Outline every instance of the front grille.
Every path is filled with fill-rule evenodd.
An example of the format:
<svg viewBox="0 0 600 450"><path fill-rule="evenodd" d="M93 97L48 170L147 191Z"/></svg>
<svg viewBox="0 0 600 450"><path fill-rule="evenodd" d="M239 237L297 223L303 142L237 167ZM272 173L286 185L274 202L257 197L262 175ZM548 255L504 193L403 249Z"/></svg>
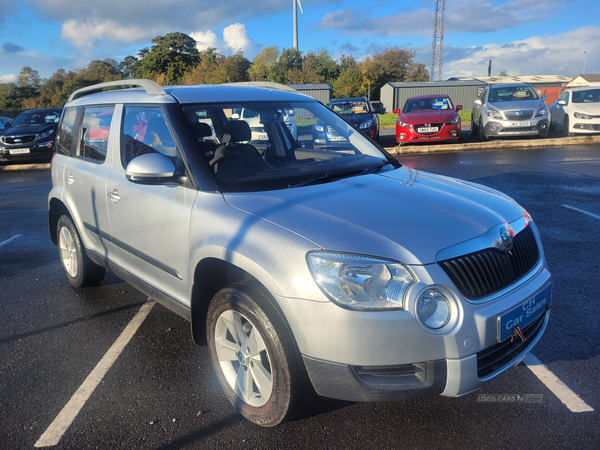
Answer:
<svg viewBox="0 0 600 450"><path fill-rule="evenodd" d="M518 337L512 339L508 338L503 342L498 343L482 351L477 354L478 374L478 378L483 378L500 369L511 362L519 358L520 355L531 342L541 332L546 315L545 311L539 318L521 330L526 340L524 341Z"/></svg>
<svg viewBox="0 0 600 450"><path fill-rule="evenodd" d="M499 132L506 132L504 133L513 132L528 132L537 131L537 128L534 126L530 127L510 127L504 128Z"/></svg>
<svg viewBox="0 0 600 450"><path fill-rule="evenodd" d="M500 290L514 282L531 270L538 261L539 253L533 232L531 227L527 227L514 237L512 249L508 253L495 248L490 248L466 255L443 261L438 263L446 273L464 297L471 300L475 300L486 296Z"/></svg>
<svg viewBox="0 0 600 450"><path fill-rule="evenodd" d="M24 136L6 136L3 138L5 143L8 144L12 145L16 144L27 143L34 141L36 137L36 135L26 135Z"/></svg>
<svg viewBox="0 0 600 450"><path fill-rule="evenodd" d="M517 112L509 111L511 112L506 112L505 114L508 120L517 121L526 120L530 120L533 116L534 111L522 111L521 114L517 114Z"/></svg>
<svg viewBox="0 0 600 450"><path fill-rule="evenodd" d="M430 135L438 133L442 129L443 123L430 123L432 124L426 123L428 124L420 124L412 125L414 131L424 136ZM421 132L417 131L421 128L437 128L437 131L429 132Z"/></svg>

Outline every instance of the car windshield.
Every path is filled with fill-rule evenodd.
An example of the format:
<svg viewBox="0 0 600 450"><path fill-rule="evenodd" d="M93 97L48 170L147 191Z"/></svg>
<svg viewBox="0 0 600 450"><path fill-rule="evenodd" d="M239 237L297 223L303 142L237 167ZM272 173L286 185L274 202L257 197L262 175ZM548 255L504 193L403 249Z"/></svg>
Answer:
<svg viewBox="0 0 600 450"><path fill-rule="evenodd" d="M211 166L222 191L227 192L257 191L287 188L334 181L338 179L379 171L387 171L399 166L396 161L383 153L351 125L317 101L282 102L260 101L259 102L189 105L184 107L185 114L196 135L199 145ZM214 129L214 136L201 121L197 117L209 117ZM286 122L285 111L295 113Z"/></svg>
<svg viewBox="0 0 600 450"><path fill-rule="evenodd" d="M60 110L56 110L52 111L29 111L19 114L12 124L13 127L26 126L30 126L41 125L51 123L57 123L59 119L61 114Z"/></svg>
<svg viewBox="0 0 600 450"><path fill-rule="evenodd" d="M572 94L572 99L573 103L600 103L600 89L588 89L590 90L574 91Z"/></svg>
<svg viewBox="0 0 600 450"><path fill-rule="evenodd" d="M336 113L345 115L362 114L368 113L369 109L367 103L363 101L348 101L346 102L341 102L329 103L327 106Z"/></svg>
<svg viewBox="0 0 600 450"><path fill-rule="evenodd" d="M421 111L442 110L446 110L453 109L452 105L449 98L445 97L440 97L438 98L434 98L412 99L408 99L402 112L417 112Z"/></svg>
<svg viewBox="0 0 600 450"><path fill-rule="evenodd" d="M489 102L505 102L510 101L533 100L540 99L537 93L531 86L502 86L504 87L491 88L488 99Z"/></svg>

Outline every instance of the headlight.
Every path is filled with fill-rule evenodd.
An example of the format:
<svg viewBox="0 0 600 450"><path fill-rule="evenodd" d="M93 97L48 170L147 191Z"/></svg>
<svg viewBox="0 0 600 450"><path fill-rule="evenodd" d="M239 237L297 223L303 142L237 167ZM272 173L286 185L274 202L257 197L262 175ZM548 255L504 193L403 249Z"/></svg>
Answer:
<svg viewBox="0 0 600 450"><path fill-rule="evenodd" d="M575 118L579 119L583 119L588 120L593 118L593 116L587 114L576 112L575 111L574 116Z"/></svg>
<svg viewBox="0 0 600 450"><path fill-rule="evenodd" d="M455 118L445 124L455 124L459 122L459 116L456 116Z"/></svg>
<svg viewBox="0 0 600 450"><path fill-rule="evenodd" d="M544 116L548 114L548 109L545 107L543 107L537 112L536 117Z"/></svg>
<svg viewBox="0 0 600 450"><path fill-rule="evenodd" d="M428 289L422 293L417 302L416 307L416 312L421 322L429 328L435 330L443 327L449 322L451 313L450 302L443 293L436 289Z"/></svg>
<svg viewBox="0 0 600 450"><path fill-rule="evenodd" d="M370 120L361 124L360 125L360 129L362 129L371 128L372 124L372 120Z"/></svg>
<svg viewBox="0 0 600 450"><path fill-rule="evenodd" d="M488 110L487 109L486 113L488 116L489 117L499 119L503 119L503 118L500 112L492 109Z"/></svg>
<svg viewBox="0 0 600 450"><path fill-rule="evenodd" d="M398 120L397 123L398 126L402 127L406 127L406 128L410 127L410 124L404 122L400 120Z"/></svg>
<svg viewBox="0 0 600 450"><path fill-rule="evenodd" d="M38 135L36 139L36 140L45 138L51 135L52 134L54 130L51 129Z"/></svg>
<svg viewBox="0 0 600 450"><path fill-rule="evenodd" d="M382 259L351 254L328 252L312 252L307 255L308 263L312 276L323 292L335 303L342 307L355 310L384 310L403 309L403 300L406 292L415 279L407 267L398 262Z"/></svg>
<svg viewBox="0 0 600 450"><path fill-rule="evenodd" d="M325 131L324 130L323 126L319 125L315 125L315 130L321 132Z"/></svg>

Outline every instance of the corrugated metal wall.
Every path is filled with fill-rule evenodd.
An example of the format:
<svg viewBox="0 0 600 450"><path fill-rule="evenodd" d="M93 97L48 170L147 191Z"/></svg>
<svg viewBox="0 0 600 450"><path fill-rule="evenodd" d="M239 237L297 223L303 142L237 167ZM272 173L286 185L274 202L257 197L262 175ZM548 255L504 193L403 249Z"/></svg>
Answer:
<svg viewBox="0 0 600 450"><path fill-rule="evenodd" d="M322 102L322 103L327 104L331 100L332 96L332 87L328 84L318 84L296 85L292 84L287 86L291 87L300 93L309 96ZM307 118L312 116L307 111L301 110L297 112L296 118Z"/></svg>
<svg viewBox="0 0 600 450"><path fill-rule="evenodd" d="M382 87L380 97L386 113L390 113L395 109L402 109L406 100L410 97L422 95L427 95L446 94L451 98L455 105L462 105L465 110L472 110L473 103L486 84L481 82L427 82L419 83L411 82L409 83L388 83Z"/></svg>

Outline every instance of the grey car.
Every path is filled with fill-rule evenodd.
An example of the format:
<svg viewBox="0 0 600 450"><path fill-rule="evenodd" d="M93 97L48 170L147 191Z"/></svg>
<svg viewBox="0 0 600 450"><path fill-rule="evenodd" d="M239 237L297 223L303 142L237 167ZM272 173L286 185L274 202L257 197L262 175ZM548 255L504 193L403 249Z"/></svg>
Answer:
<svg viewBox="0 0 600 450"><path fill-rule="evenodd" d="M550 115L548 108L543 102L548 99L545 95L540 97L533 87L526 83L516 83L512 84L502 84L490 85L485 88L480 98L475 100L472 112L472 134L478 136L480 140L485 141L492 137L527 136L538 136L544 138L549 134Z"/></svg>
<svg viewBox="0 0 600 450"><path fill-rule="evenodd" d="M509 197L492 189L463 181L416 171L397 162L348 122L317 101L279 85L160 86L148 80L126 80L88 87L73 93L60 119L49 201L49 230L69 283L76 288L100 284L107 269L191 322L193 341L208 347L211 360L225 395L242 415L260 426L273 426L292 418L308 407L315 395L350 401L391 401L431 395L457 397L476 390L520 362L544 334L550 315L552 284L538 231L530 215ZM318 120L335 130L345 141L325 150L313 142L312 129ZM248 122L234 118L238 107L256 111L268 139L253 143ZM296 110L299 137L292 136L280 111ZM137 88L98 92L128 84Z"/></svg>

